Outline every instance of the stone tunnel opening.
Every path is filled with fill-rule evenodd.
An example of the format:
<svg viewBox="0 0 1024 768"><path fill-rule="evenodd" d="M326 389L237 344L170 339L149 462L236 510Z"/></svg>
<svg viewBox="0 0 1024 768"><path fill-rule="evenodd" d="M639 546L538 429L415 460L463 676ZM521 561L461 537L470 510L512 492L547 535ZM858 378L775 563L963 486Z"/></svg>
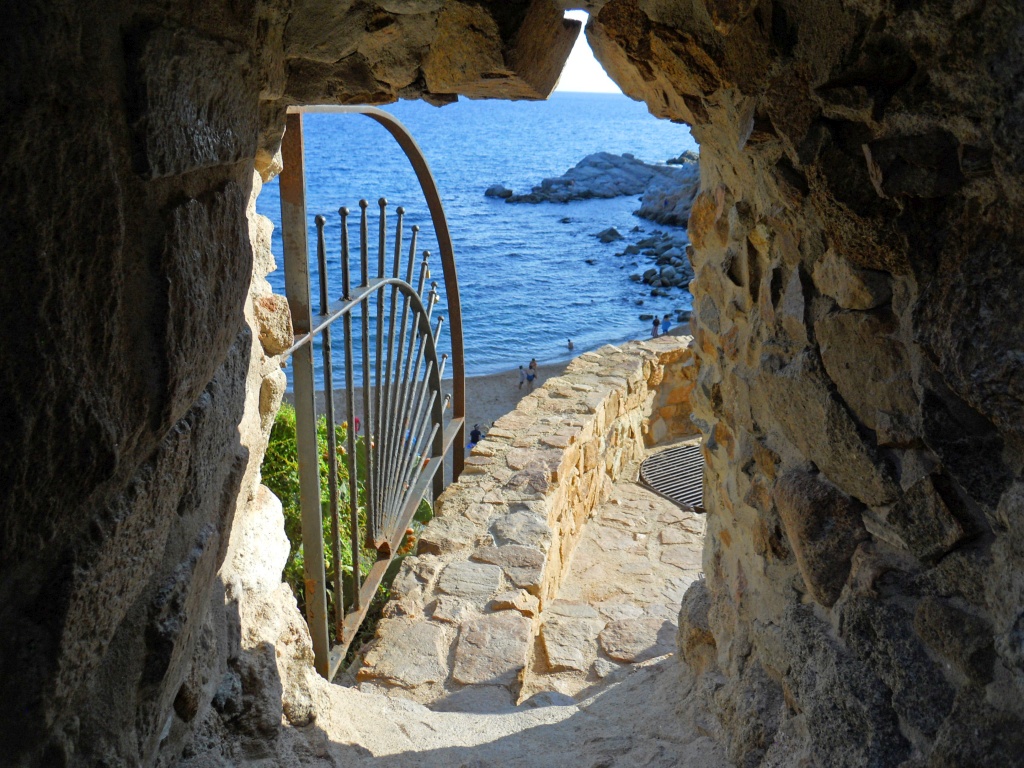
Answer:
<svg viewBox="0 0 1024 768"><path fill-rule="evenodd" d="M589 4L588 35L596 55L618 84L661 117L688 122L701 146L701 186L689 218L696 320L693 403L709 466L705 578L684 603L677 648L693 679L658 691L696 690L700 712L680 718L735 764L963 765L1018 762L1024 697L1022 513L1021 268L1021 8L1005 3L608 0ZM255 482L271 414L284 391L279 368L267 364L254 332L252 240L270 234L251 222L253 191L272 167L286 105L321 101L383 103L406 95L449 102L454 94L529 97L549 91L571 42L561 6L544 0L511 4L391 1L343 6L213 3L179 10L142 7L51 9L28 3L9 10L4 135L16 138L0 173L5 200L2 302L3 385L0 688L5 692L0 737L16 765L169 764L198 757L196 734L228 722L243 734L226 761L297 747L296 735L321 734L317 755L341 748L319 728L333 728L297 625L287 619L278 578L254 565L245 537L265 531L267 505ZM460 741L459 758L498 754ZM484 648L492 637L484 626L473 637ZM439 760L454 753L427 739Z"/></svg>

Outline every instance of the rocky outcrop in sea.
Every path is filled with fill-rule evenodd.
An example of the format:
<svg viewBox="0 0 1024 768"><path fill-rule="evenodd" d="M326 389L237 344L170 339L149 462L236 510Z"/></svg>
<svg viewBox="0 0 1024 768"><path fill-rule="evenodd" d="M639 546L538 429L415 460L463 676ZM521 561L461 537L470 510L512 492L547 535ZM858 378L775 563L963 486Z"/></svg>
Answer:
<svg viewBox="0 0 1024 768"><path fill-rule="evenodd" d="M671 175L660 174L653 177L643 192L640 209L635 212L637 216L670 226L686 226L693 201L699 189L700 178L698 156L694 151L686 151L679 157L668 161L678 172Z"/></svg>
<svg viewBox="0 0 1024 768"><path fill-rule="evenodd" d="M493 185L486 190L485 196L503 198L510 203L566 202L597 198L609 198L624 195L642 195L640 208L636 214L667 225L685 226L690 206L699 186L699 170L696 153L688 152L672 160L673 164L648 164L629 154L617 155L605 152L599 152L586 157L562 176L544 179L527 194L517 194L502 185Z"/></svg>

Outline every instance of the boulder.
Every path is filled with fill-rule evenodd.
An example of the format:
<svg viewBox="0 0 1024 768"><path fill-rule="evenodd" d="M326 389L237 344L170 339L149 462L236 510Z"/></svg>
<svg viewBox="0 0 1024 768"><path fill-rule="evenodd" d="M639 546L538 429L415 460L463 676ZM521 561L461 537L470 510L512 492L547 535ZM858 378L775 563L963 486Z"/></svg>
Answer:
<svg viewBox="0 0 1024 768"><path fill-rule="evenodd" d="M507 199L513 196L513 191L501 185L492 185L485 190L484 195L488 197L493 197L503 199Z"/></svg>
<svg viewBox="0 0 1024 768"><path fill-rule="evenodd" d="M660 176L653 178L643 192L640 208L635 212L636 215L664 224L675 226L686 226L694 200L700 187L699 168L696 162L689 162L678 167L679 173L674 176Z"/></svg>

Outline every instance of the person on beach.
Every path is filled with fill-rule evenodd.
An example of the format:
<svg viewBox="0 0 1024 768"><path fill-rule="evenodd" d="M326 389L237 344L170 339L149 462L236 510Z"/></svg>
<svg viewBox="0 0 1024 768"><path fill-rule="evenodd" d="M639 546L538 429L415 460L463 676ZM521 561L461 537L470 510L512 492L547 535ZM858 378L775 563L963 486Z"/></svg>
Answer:
<svg viewBox="0 0 1024 768"><path fill-rule="evenodd" d="M571 339L571 337L568 341L567 346L569 351L573 351L574 349L574 345Z"/></svg>
<svg viewBox="0 0 1024 768"><path fill-rule="evenodd" d="M672 327L671 318L669 314L664 314L661 325L661 335L667 335Z"/></svg>
<svg viewBox="0 0 1024 768"><path fill-rule="evenodd" d="M535 358L531 358L526 375L526 379L528 386L528 391L532 392L533 386L537 376L537 362Z"/></svg>
<svg viewBox="0 0 1024 768"><path fill-rule="evenodd" d="M478 424L475 424L470 434L470 440L467 446L467 452L469 452L480 442L483 437Z"/></svg>
<svg viewBox="0 0 1024 768"><path fill-rule="evenodd" d="M521 364L519 367L519 389L522 389L523 384L526 380L527 376L527 372Z"/></svg>
<svg viewBox="0 0 1024 768"><path fill-rule="evenodd" d="M653 320L651 335L652 338L655 338L659 336L660 320L656 315Z"/></svg>

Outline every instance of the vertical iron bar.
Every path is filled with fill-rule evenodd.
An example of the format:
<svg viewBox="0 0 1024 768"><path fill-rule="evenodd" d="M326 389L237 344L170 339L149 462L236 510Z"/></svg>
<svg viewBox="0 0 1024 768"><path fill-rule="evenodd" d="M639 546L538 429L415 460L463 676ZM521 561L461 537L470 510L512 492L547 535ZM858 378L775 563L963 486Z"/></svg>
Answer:
<svg viewBox="0 0 1024 768"><path fill-rule="evenodd" d="M428 359L423 379L419 380L419 371L427 346L427 340L425 335L418 335L420 342L414 368L414 383L408 410L412 415L409 427L410 438L403 454L403 461L404 471L403 482L397 485L396 490L400 498L404 497L406 491L413 486L409 479L416 467L422 464L422 456L417 456L417 449L422 449L423 415L423 403L427 388L427 384L433 363Z"/></svg>
<svg viewBox="0 0 1024 768"><path fill-rule="evenodd" d="M436 424L432 425L429 418L424 418L420 423L417 433L417 446L424 449L428 441L433 442L436 438L438 428ZM414 488L427 461L421 449L417 457L414 453L415 460L411 462L408 468L410 472L406 482L409 489ZM437 392L431 392L426 413L428 414L434 410L434 405L437 400ZM427 426L433 426L428 439L425 433ZM426 374L430 375L433 363L429 363ZM441 473L436 471L435 477ZM422 399L419 405L423 407Z"/></svg>
<svg viewBox="0 0 1024 768"><path fill-rule="evenodd" d="M387 532L384 526L383 494L384 490L383 469L380 459L385 437L382 429L384 417L382 413L383 405L382 355L383 336L384 290L377 290L375 353L375 412L376 438L373 450L376 459L374 463L376 500L374 511L374 524L375 534L371 545L378 550L387 540ZM386 213L387 199L382 197L378 202L379 207L378 238L378 264L377 277L382 280L385 276L386 264Z"/></svg>
<svg viewBox="0 0 1024 768"><path fill-rule="evenodd" d="M443 413L444 407L440 397L442 391L441 376L441 369L437 368L430 387L439 395L432 401L433 409L433 419L435 426L435 431L433 435L432 457L444 457ZM443 491L445 486L444 469L442 465L433 477L433 500L436 501ZM438 316L437 325L434 335L435 350L444 322L444 316Z"/></svg>
<svg viewBox="0 0 1024 768"><path fill-rule="evenodd" d="M410 306L410 296L403 291L403 303L395 365L395 393L394 402L396 417L397 435L388 457L394 468L395 478L400 477L402 468L399 462L405 442L409 439L407 435L408 421L405 408L406 376L402 374L407 334ZM412 233L408 257L408 264L405 282L411 285L415 260L415 251L419 227L415 225L411 229ZM388 490L388 502L393 508L396 503L396 495L400 490L393 483ZM400 254L396 246L396 265L395 276L398 276L398 261Z"/></svg>
<svg viewBox="0 0 1024 768"><path fill-rule="evenodd" d="M310 340L292 354L301 504L306 611L317 672L327 679L330 665L325 580L322 522L320 498L314 391L313 346ZM295 332L300 335L310 333L312 325L305 198L305 181L301 114L288 114L282 146L283 167L280 179L280 191L286 291Z"/></svg>
<svg viewBox="0 0 1024 768"><path fill-rule="evenodd" d="M426 350L426 338L424 334L430 334L429 319L433 308L438 298L436 281L434 282L426 303L426 314L422 317L413 317L414 324L419 325L421 320L425 327L417 328L410 342L409 358L407 358L406 375L407 380L409 373L409 363L412 359L412 344L416 341L420 341L409 390L403 400L401 408L403 412L409 412L411 402L415 402L418 395L422 394L423 383L418 384L420 365ZM429 277L428 252L424 251L418 284L418 292L421 296L425 280ZM403 461L410 461L415 453L410 444L402 453ZM401 498L405 490L403 485L398 484L391 490ZM415 430L415 419L409 425L410 443Z"/></svg>
<svg viewBox="0 0 1024 768"><path fill-rule="evenodd" d="M352 577L355 609L359 608L359 596L361 585L361 542L358 512L358 473L360 468L356 442L354 369L351 312L346 312L343 317L345 348L345 381L348 429L347 438L349 465L349 483L350 543L352 558ZM351 286L348 220L349 210L343 206L339 211L341 218L343 296L347 299L351 296ZM349 638L342 638L343 642Z"/></svg>
<svg viewBox="0 0 1024 768"><path fill-rule="evenodd" d="M386 500L393 485L395 469L393 462L394 447L398 441L398 431L395 423L401 419L401 413L395 406L396 376L394 372L395 350L394 343L397 308L398 285L392 284L390 290L387 345L387 356L385 374L384 410L386 414L386 428L382 431L384 440L381 453L383 469L385 535L390 541L393 537L393 519L397 511ZM397 280L399 276L401 256L402 232L405 211L403 207L397 207L397 214L392 278Z"/></svg>
<svg viewBox="0 0 1024 768"><path fill-rule="evenodd" d="M370 404L370 373L369 322L369 298L364 298L361 302L361 328L363 383L364 443L366 450L367 463L365 484L366 488L367 526L366 537L372 541L375 536L375 509L374 466L376 462L372 445L373 424ZM359 203L361 209L360 232L360 254L362 285L365 289L369 284L368 236L367 208L369 203L363 198ZM355 596L355 607L359 609L361 598L358 591Z"/></svg>
<svg viewBox="0 0 1024 768"><path fill-rule="evenodd" d="M325 418L327 431L328 467L328 477L331 529L330 539L334 568L334 607L335 637L340 638L343 631L344 621L344 605L339 513L338 448L337 444L333 378L333 364L330 325L322 330L322 348ZM328 315L330 302L329 297L326 252L324 229L326 220L321 214L315 217L317 232L317 247L320 305L320 316Z"/></svg>

